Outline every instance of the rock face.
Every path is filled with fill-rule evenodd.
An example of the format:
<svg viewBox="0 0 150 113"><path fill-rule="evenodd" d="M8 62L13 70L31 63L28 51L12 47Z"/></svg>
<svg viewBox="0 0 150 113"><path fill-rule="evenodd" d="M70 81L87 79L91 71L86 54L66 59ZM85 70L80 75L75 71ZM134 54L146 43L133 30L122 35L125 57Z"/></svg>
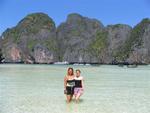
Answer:
<svg viewBox="0 0 150 113"><path fill-rule="evenodd" d="M117 54L117 59L120 60L124 62L128 62L130 64L149 64L150 62L149 56L150 54L150 44L149 46L150 42L150 20L148 19L143 19L142 21L133 28L131 32L130 37L127 38L124 44Z"/></svg>
<svg viewBox="0 0 150 113"><path fill-rule="evenodd" d="M2 35L4 38L2 42L3 43L2 46L3 55L5 59L5 62L24 62L28 63L28 61L38 63L49 63L54 62L58 60L57 51L56 34L56 28L54 23L52 19L48 17L48 15L41 13L34 13L36 14L31 14L26 16L23 20L20 21L16 27L9 29L6 30ZM37 44L41 45L43 51L41 51L38 53L39 50L36 49ZM37 53L40 54L45 54L46 52L46 56L42 58L36 55ZM18 49L19 53L13 52L15 50L10 48L15 48L16 52ZM53 57L53 58L49 60L47 59L52 57L50 56L52 55ZM16 58L14 58L14 56L19 56ZM47 53L51 53L51 54L47 54Z"/></svg>
<svg viewBox="0 0 150 113"><path fill-rule="evenodd" d="M2 38L0 36L0 63L3 59L2 52Z"/></svg>
<svg viewBox="0 0 150 113"><path fill-rule="evenodd" d="M34 48L34 53L33 57L35 58L35 62L40 63L52 63L54 59L53 52L51 52L45 47L40 45L36 45Z"/></svg>
<svg viewBox="0 0 150 113"><path fill-rule="evenodd" d="M23 19L14 27L5 31L2 35L0 39L0 62L4 58L3 62L13 62L36 63L51 63L59 61L66 61L70 63L101 63L108 64L127 63L131 64L135 63L142 64L150 64L150 19L144 19L138 24L133 28L127 25L122 24L110 25L104 27L102 23L95 19L91 19L80 15L75 13L68 15L67 20L56 28L53 20L45 14L41 13L28 14L24 19Z"/></svg>
<svg viewBox="0 0 150 113"><path fill-rule="evenodd" d="M60 49L59 53L60 59L60 61L77 62L81 63L85 62L94 63L98 62L96 55L91 54L89 48L89 47L91 43L95 38L96 36L96 32L101 31L105 28L104 27L99 21L94 19L90 19L86 17L84 17L78 14L72 14L68 15L66 22L63 23L58 27L57 32L57 36L58 44Z"/></svg>
<svg viewBox="0 0 150 113"><path fill-rule="evenodd" d="M129 40L133 39L131 40L133 40L131 47L131 52L129 54L129 58L126 60L131 63L144 64L150 64L150 56L149 58L150 54L150 19L144 19L136 26L135 26L131 34L131 36Z"/></svg>
<svg viewBox="0 0 150 113"><path fill-rule="evenodd" d="M14 44L9 46L6 48L7 53L6 56L4 56L7 62L21 62L21 52L20 48L16 47L18 46Z"/></svg>
<svg viewBox="0 0 150 113"><path fill-rule="evenodd" d="M125 42L130 36L132 28L130 26L122 24L117 24L115 25L111 25L107 26L107 29L106 27L108 34L108 50L109 56L108 54L109 58L109 61L107 62L112 63L110 62L114 63L112 62L116 63L121 62L117 59L118 55L119 54L117 54L120 49L121 48L122 48L125 43Z"/></svg>
<svg viewBox="0 0 150 113"><path fill-rule="evenodd" d="M0 38L0 50L2 45L1 42L1 36Z"/></svg>

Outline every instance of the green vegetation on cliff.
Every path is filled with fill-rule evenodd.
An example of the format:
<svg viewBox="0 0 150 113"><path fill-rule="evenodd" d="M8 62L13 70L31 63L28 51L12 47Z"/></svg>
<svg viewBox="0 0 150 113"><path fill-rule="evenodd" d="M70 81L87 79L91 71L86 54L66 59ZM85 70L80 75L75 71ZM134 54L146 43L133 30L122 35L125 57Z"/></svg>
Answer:
<svg viewBox="0 0 150 113"><path fill-rule="evenodd" d="M22 61L34 60L36 59L37 62L53 62L58 61L78 62L99 63L109 63L114 62L132 61L132 52L134 51L142 58L139 60L145 60L149 61L148 54L149 56L149 35L150 19L144 19L132 29L130 26L121 24L111 25L104 27L102 23L97 20L88 18L89 17L84 17L78 14L70 14L67 19L67 21L63 23L56 29L55 24L51 18L47 14L41 13L34 13L28 15L23 19L14 27L6 30L2 35L3 38L0 45L1 45L2 53L0 50L0 60L2 55L6 57L6 62L13 61L13 57L10 55L12 46L20 49L21 53ZM47 53L44 55L43 53L42 60L40 60L41 58L40 56L41 52ZM143 58L144 55L147 58ZM39 55L35 55L35 53Z"/></svg>
<svg viewBox="0 0 150 113"><path fill-rule="evenodd" d="M94 52L94 53L98 58L99 56L107 46L107 32L105 31L98 31L96 34L96 38L90 45L90 51L93 52Z"/></svg>
<svg viewBox="0 0 150 113"><path fill-rule="evenodd" d="M34 46L38 43L43 43L43 45L44 45L49 49L53 49L53 50L57 49L53 46L55 44L54 41L48 39L44 40L41 41L41 40L37 38L38 39L29 38L29 34L30 36L30 37L35 34L39 32L42 29L47 29L49 31L53 31L54 27L55 29L55 24L51 18L47 15L42 13L33 13L35 14L30 14L28 15L23 19L19 22L17 26L10 29L7 29L3 34L3 36L6 38L3 40L7 40L7 38L11 39L13 42L14 43L20 44L19 43L22 39L21 40L22 36L24 36L28 37L27 42L27 48L30 50L32 50ZM47 44L48 43L50 44Z"/></svg>
<svg viewBox="0 0 150 113"><path fill-rule="evenodd" d="M143 43L142 37L144 33L146 28L147 28L148 25L150 25L150 19L146 18L142 20L139 24L135 26L131 32L131 35L130 36L126 41L123 47L121 48L120 49L115 56L118 60L125 60L134 49L135 48L142 47Z"/></svg>
<svg viewBox="0 0 150 113"><path fill-rule="evenodd" d="M10 39L11 37L11 41L12 39L14 43L18 43L20 40L20 36L19 38L20 32L19 34L19 29L16 28L18 27L14 27L10 29L7 29L3 34L4 38L5 37L4 41L6 39L7 41L8 37Z"/></svg>
<svg viewBox="0 0 150 113"><path fill-rule="evenodd" d="M123 24L117 24L113 25L108 25L108 27L112 27L112 29L119 28L123 26Z"/></svg>
<svg viewBox="0 0 150 113"><path fill-rule="evenodd" d="M58 49L57 45L56 40L52 39L48 39L50 40L47 40L44 42L43 43L44 46L46 47L50 50L57 52L58 50Z"/></svg>
<svg viewBox="0 0 150 113"><path fill-rule="evenodd" d="M42 29L46 29L51 30L56 27L55 26L55 25L53 21L48 15L41 13L34 13L36 14L31 14L27 15L24 19L19 22L17 26L10 29L7 29L3 34L3 35L5 38L9 38L13 39L14 43L19 43L20 39L20 36L24 35L28 35L33 34L33 35L37 33Z"/></svg>
<svg viewBox="0 0 150 113"><path fill-rule="evenodd" d="M34 34L38 32L39 30L43 29L47 29L51 30L55 25L53 21L48 15L41 13L34 13L36 14L31 14L27 15L24 19L19 22L18 26L20 29L21 30L24 32L28 33L32 33Z"/></svg>

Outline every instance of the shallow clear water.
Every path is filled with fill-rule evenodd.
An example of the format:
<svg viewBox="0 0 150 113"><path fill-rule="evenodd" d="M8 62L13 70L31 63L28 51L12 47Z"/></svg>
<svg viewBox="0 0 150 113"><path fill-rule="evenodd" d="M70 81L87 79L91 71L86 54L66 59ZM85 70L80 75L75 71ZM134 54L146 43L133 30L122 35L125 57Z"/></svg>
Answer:
<svg viewBox="0 0 150 113"><path fill-rule="evenodd" d="M74 102L67 104L65 100L65 96L63 93L63 78L66 73L66 71L69 66L67 65L30 65L8 64L2 64L0 67L0 113L150 113L150 66L138 66L138 68L132 68L113 66L105 66L107 65L99 66L70 66L76 69L80 68L85 79L85 90L84 94L81 98L80 102L78 104Z"/></svg>

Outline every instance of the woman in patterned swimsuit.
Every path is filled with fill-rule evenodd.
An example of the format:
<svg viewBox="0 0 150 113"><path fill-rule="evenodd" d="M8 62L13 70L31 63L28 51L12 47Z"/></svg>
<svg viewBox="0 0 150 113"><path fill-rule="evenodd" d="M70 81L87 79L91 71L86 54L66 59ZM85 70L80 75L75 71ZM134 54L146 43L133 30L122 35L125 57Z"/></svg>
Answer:
<svg viewBox="0 0 150 113"><path fill-rule="evenodd" d="M74 92L75 80L74 79L75 75L74 77L74 72L73 68L68 68L67 74L64 78L64 93L66 94L67 102L67 103L71 102Z"/></svg>

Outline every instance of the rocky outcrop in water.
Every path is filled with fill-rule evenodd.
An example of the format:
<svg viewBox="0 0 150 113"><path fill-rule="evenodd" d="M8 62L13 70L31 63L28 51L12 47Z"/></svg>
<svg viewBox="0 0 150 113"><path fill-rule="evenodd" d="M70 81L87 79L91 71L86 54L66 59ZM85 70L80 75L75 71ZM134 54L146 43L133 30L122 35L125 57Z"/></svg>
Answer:
<svg viewBox="0 0 150 113"><path fill-rule="evenodd" d="M108 50L109 56L108 54L109 58L107 59L109 59L108 63L115 63L124 62L121 60L117 59L118 55L118 50L119 52L120 48L122 48L125 43L126 40L130 37L132 29L130 26L122 24L118 24L114 25L111 25L107 26L106 30L107 28L108 40L108 44L107 48L108 46Z"/></svg>
<svg viewBox="0 0 150 113"><path fill-rule="evenodd" d="M150 64L150 19L144 19L132 29L129 25L120 24L104 26L101 22L95 19L91 19L87 17L84 17L80 15L75 13L69 14L66 21L62 23L56 28L53 20L47 15L43 13L35 13L28 15L18 23L15 27L7 29L2 35L0 39L0 58L4 62L12 62L17 63L15 62L32 63L51 63L59 61L66 61L72 63L95 63L114 64L123 63L134 64L132 63L141 64Z"/></svg>
<svg viewBox="0 0 150 113"><path fill-rule="evenodd" d="M1 51L2 47L1 48L2 45L2 40L0 36L0 63L3 59L2 50Z"/></svg>
<svg viewBox="0 0 150 113"><path fill-rule="evenodd" d="M104 27L100 21L94 19L90 19L86 17L84 17L78 14L71 14L69 15L68 16L66 22L62 23L58 28L57 30L57 34L58 44L60 49L59 53L60 59L61 61L76 62L82 63L85 62L94 63L98 62L98 59L95 54L91 54L89 48L92 41L95 40L96 36L96 33L103 30L104 28Z"/></svg>
<svg viewBox="0 0 150 113"><path fill-rule="evenodd" d="M52 51L48 50L49 49L44 46L40 45L36 45L34 48L33 56L35 60L36 63L51 63L55 61L57 59L53 58L55 57Z"/></svg>
<svg viewBox="0 0 150 113"><path fill-rule="evenodd" d="M15 44L10 44L12 45L8 45L5 49L5 51L8 51L6 52L5 52L5 56L2 56L5 58L5 62L21 62L21 51L19 47Z"/></svg>
<svg viewBox="0 0 150 113"><path fill-rule="evenodd" d="M130 37L127 38L124 45L123 46L120 50L120 52L118 52L118 58L124 61L128 62L132 64L134 63L135 64L149 64L150 62L150 57L149 59L150 51L150 19L143 19L140 23L135 26L131 32L131 33Z"/></svg>
<svg viewBox="0 0 150 113"><path fill-rule="evenodd" d="M131 36L129 40L133 39L134 41L132 42L131 51L129 55L129 58L127 60L128 62L140 64L150 64L150 56L149 58L150 54L150 19L144 19L136 26L135 26L131 34Z"/></svg>
<svg viewBox="0 0 150 113"><path fill-rule="evenodd" d="M57 51L56 34L56 29L55 24L52 19L48 17L48 15L41 13L34 13L36 14L32 14L28 15L22 20L17 24L17 26L10 29L7 29L1 36L5 38L2 41L2 52L5 59L4 62L22 62L29 63L33 62L38 63L50 63L54 62L58 60ZM41 45L42 50L41 51L39 50L41 49L37 48L37 44ZM38 55L41 54L40 56Z"/></svg>

